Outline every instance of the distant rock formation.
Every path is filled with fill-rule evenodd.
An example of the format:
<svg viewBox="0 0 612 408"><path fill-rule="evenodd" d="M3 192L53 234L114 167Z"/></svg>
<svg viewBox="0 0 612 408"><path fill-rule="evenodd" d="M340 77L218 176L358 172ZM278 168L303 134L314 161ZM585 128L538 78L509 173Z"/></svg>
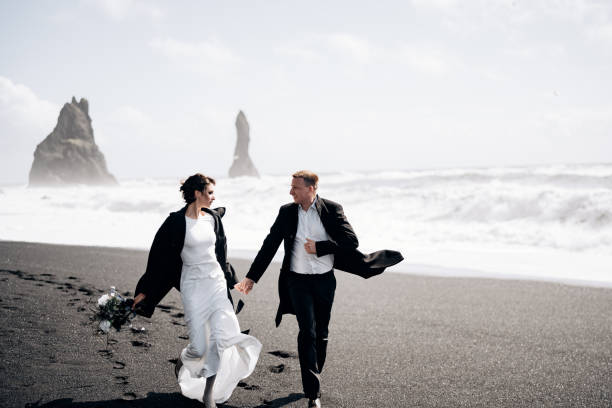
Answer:
<svg viewBox="0 0 612 408"><path fill-rule="evenodd" d="M242 111L240 111L236 120L237 136L237 140L234 155L234 159L229 171L229 177L250 176L259 177L259 174L254 165L248 153L248 148L250 139L249 134L249 126L246 117Z"/></svg>
<svg viewBox="0 0 612 408"><path fill-rule="evenodd" d="M91 121L88 111L88 101L82 98L78 103L74 97L70 104L66 103L60 112L57 124L53 131L37 146L34 155L34 159L29 176L29 186L80 184L117 184L115 177L108 172L104 156L95 143Z"/></svg>

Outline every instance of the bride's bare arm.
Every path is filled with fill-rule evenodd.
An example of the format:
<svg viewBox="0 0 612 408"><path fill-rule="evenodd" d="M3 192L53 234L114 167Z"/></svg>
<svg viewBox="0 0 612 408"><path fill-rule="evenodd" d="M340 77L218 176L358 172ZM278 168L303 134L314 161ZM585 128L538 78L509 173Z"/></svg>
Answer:
<svg viewBox="0 0 612 408"><path fill-rule="evenodd" d="M146 296L144 293L140 293L134 298L134 302L132 306L132 309L134 309L137 304L146 298Z"/></svg>

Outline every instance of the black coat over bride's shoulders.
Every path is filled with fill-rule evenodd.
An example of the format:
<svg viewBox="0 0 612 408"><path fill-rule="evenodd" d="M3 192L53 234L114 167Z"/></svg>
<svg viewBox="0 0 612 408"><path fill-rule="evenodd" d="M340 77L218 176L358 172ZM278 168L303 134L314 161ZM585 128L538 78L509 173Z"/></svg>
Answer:
<svg viewBox="0 0 612 408"><path fill-rule="evenodd" d="M135 313L148 317L152 316L156 307L159 303L173 287L180 291L180 282L182 267L181 253L184 245L186 226L185 215L188 205L178 211L170 213L155 235L149 254L146 269L136 286L135 295L142 293L146 295L145 299L139 303ZM238 281L234 269L227 261L227 244L223 226L221 219L225 213L225 208L221 207L215 209L201 208L214 218L216 239L215 250L216 258L224 273L228 288L227 293L231 302L230 290Z"/></svg>

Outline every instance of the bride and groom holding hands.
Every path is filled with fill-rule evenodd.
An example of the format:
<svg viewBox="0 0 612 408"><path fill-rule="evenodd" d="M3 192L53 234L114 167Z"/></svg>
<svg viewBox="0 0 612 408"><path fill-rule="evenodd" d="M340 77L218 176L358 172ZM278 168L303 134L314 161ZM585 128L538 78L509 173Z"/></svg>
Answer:
<svg viewBox="0 0 612 408"><path fill-rule="evenodd" d="M239 381L249 376L254 370L262 345L255 337L241 333L229 290L233 288L245 294L250 292L269 266L280 245L284 240L284 254L278 284L280 302L276 317L278 327L284 314L295 314L299 328L298 351L303 390L309 407L320 407L320 375L326 359L329 323L336 285L334 268L368 278L383 272L385 268L399 263L403 258L398 251L384 250L365 255L358 251L358 239L339 204L317 195L318 175L309 171L298 171L292 175L290 192L294 202L282 206L245 278L239 282L235 272L227 260L227 243L221 219L225 212L224 208L210 209L214 198L215 180L198 173L186 179L180 187L186 206L169 215L156 234L149 254L146 271L137 284L134 305L137 313L150 317L156 306L173 286L180 291L190 343L182 350L176 366L176 375L183 395L202 401L207 408L228 400Z"/></svg>

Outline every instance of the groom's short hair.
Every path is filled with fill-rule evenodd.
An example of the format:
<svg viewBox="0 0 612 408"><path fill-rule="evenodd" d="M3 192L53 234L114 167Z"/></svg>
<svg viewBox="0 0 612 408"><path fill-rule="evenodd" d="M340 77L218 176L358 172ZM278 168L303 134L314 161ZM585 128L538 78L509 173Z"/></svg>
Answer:
<svg viewBox="0 0 612 408"><path fill-rule="evenodd" d="M296 172L291 176L294 178L301 178L303 179L306 186L313 186L316 190L318 186L318 182L319 178L318 175L311 171L307 170L301 170Z"/></svg>

